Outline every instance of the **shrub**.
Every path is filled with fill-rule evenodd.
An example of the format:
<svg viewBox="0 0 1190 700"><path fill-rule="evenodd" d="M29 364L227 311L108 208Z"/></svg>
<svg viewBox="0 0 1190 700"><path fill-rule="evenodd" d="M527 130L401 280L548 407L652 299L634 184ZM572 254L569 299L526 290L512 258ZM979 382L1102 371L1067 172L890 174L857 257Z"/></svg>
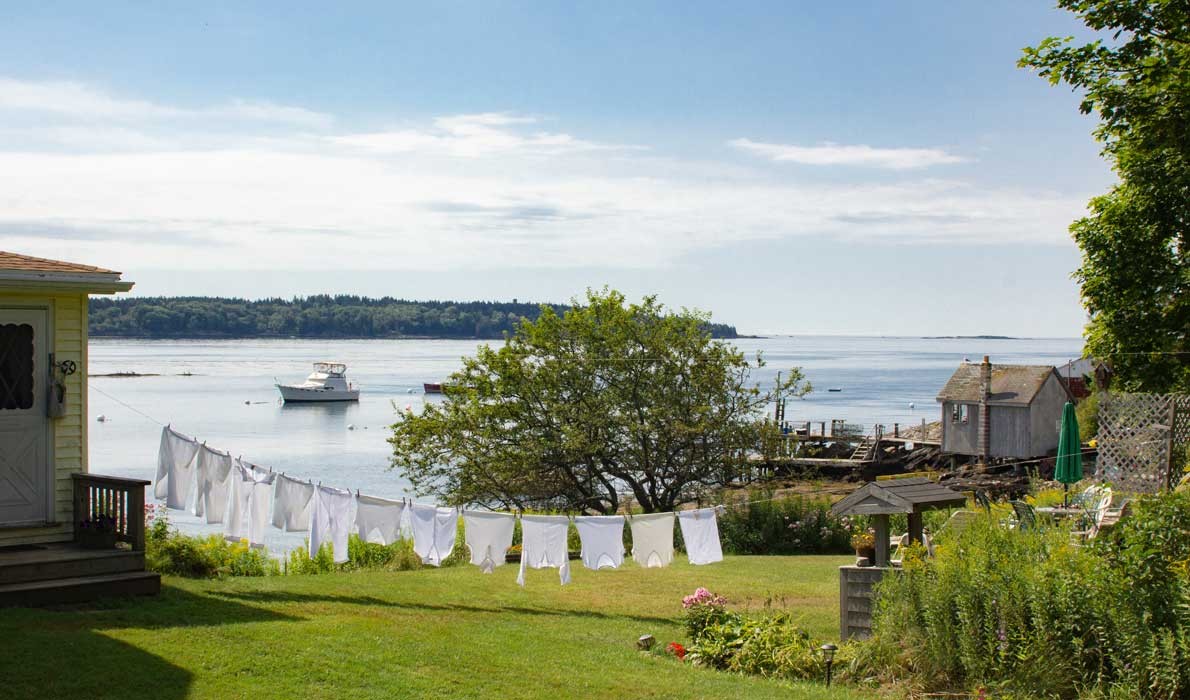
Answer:
<svg viewBox="0 0 1190 700"><path fill-rule="evenodd" d="M682 603L684 611L684 625L688 634L692 640L697 641L702 635L704 630L710 626L724 623L738 618L733 613L729 613L726 608L727 600L721 596L713 594L705 588L699 587L692 595L684 597Z"/></svg>
<svg viewBox="0 0 1190 700"><path fill-rule="evenodd" d="M153 515L146 533L146 568L157 573L194 578L210 578L224 576L257 576L274 575L281 572L277 561L269 557L265 550L251 548L246 541L230 542L216 535L201 537L184 535L170 528L164 510Z"/></svg>
<svg viewBox="0 0 1190 700"><path fill-rule="evenodd" d="M1190 691L1190 602L1187 592L1190 566L1190 497L1174 493L1141 500L1135 513L1093 546L1073 546L1068 529L1056 527L1038 533L1004 529L994 515L981 517L927 562L908 557L901 575L886 576L879 588L874 623L875 636L860 654L887 676L909 677L929 689L991 688L1046 697L1074 696L1165 698L1185 697Z"/></svg>
<svg viewBox="0 0 1190 700"><path fill-rule="evenodd" d="M830 501L825 499L810 499L799 496L780 497L774 501L772 493L749 494L750 501L754 497L757 502L729 505L719 521L722 546L725 552L735 554L761 554L782 555L812 553L848 553L852 551L850 540L856 524L848 517L837 517L830 513Z"/></svg>
<svg viewBox="0 0 1190 700"><path fill-rule="evenodd" d="M325 543L313 558L309 557L308 546L291 550L288 555L285 570L287 574L308 575L361 570L377 570L400 571L420 569L426 566L414 551L412 539L400 539L388 545L364 541L352 533L348 539L348 561L340 564L334 562L332 544ZM468 561L468 554L460 536L450 556L440 562L443 567L457 565Z"/></svg>

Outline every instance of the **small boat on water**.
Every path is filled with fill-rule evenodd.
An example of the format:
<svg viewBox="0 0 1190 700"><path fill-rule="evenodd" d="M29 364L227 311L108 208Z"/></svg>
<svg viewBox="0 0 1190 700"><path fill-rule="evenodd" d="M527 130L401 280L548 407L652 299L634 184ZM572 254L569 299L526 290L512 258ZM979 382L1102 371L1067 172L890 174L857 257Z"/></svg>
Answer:
<svg viewBox="0 0 1190 700"><path fill-rule="evenodd" d="M440 383L430 383L428 382L423 384L424 393L429 394L439 394L443 393L443 385Z"/></svg>
<svg viewBox="0 0 1190 700"><path fill-rule="evenodd" d="M275 384L285 402L313 402L358 401L360 388L346 379L346 364L338 362L316 362L312 365L314 370L302 384Z"/></svg>

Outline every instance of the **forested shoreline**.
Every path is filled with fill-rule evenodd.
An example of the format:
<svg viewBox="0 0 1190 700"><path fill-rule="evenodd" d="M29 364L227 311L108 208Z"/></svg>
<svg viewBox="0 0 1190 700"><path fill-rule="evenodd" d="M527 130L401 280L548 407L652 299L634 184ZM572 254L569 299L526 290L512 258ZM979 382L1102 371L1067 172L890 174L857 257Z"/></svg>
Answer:
<svg viewBox="0 0 1190 700"><path fill-rule="evenodd" d="M287 300L278 298L257 300L211 297L135 297L118 299L99 297L90 299L89 332L92 337L179 338L189 339L210 338L400 338L501 339L524 317L534 321L541 313L541 304L524 302L448 301L421 301L390 298L372 298L349 295L318 295ZM738 338L735 326L714 323L708 326L715 338ZM565 305L549 304L559 314L569 308Z"/></svg>

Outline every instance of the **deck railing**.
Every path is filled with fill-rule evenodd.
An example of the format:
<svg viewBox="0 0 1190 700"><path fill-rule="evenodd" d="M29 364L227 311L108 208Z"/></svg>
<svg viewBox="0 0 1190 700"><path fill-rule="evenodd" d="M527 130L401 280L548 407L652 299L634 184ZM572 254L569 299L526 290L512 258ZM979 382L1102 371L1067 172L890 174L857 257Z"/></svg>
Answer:
<svg viewBox="0 0 1190 700"><path fill-rule="evenodd" d="M102 516L109 516L115 521L116 537L117 541L128 543L134 551L142 551L145 547L145 487L151 483L145 480L90 474L74 473L73 478L73 524L76 540L84 521L92 521Z"/></svg>

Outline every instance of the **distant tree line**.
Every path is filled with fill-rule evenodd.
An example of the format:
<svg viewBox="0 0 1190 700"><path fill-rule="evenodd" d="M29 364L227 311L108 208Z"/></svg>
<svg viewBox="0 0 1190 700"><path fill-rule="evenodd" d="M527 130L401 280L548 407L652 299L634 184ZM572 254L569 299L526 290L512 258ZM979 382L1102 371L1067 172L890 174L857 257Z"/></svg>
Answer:
<svg viewBox="0 0 1190 700"><path fill-rule="evenodd" d="M247 338L270 337L328 338L387 338L410 337L499 339L512 332L521 319L537 320L543 305L518 302L496 302L416 301L386 297L377 299L350 295L318 295L288 300L277 298L258 300L210 297L135 297L118 299L99 297L90 299L89 329L92 336L152 338ZM728 324L706 324L714 338L737 338L736 329ZM557 315L565 312L567 305L547 304Z"/></svg>

